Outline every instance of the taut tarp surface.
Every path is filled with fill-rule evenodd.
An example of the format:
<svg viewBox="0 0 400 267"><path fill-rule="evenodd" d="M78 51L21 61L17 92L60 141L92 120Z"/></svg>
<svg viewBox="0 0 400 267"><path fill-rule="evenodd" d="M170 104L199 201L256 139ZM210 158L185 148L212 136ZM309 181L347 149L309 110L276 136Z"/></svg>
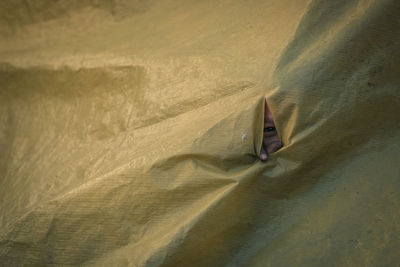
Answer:
<svg viewBox="0 0 400 267"><path fill-rule="evenodd" d="M400 15L398 0L355 1L351 0L323 1L274 0L270 1L48 1L10 1L0 3L0 266L50 265L101 266L397 266L400 262ZM264 164L257 159L261 146L264 97L268 100L279 133L285 146Z"/></svg>

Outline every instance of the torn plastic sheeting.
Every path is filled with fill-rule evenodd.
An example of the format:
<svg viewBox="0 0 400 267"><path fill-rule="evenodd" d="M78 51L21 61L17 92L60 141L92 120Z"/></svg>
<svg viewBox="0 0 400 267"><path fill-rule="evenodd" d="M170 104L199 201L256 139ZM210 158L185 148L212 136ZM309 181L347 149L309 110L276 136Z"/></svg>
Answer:
<svg viewBox="0 0 400 267"><path fill-rule="evenodd" d="M174 16L174 5L167 1L142 10L137 23L153 22L158 13L161 22L152 25L159 32L168 32L178 39L171 42L160 35L145 39L146 33L131 25L143 39L132 44L138 54L146 57L146 45L163 43L150 59L134 64L128 44L122 43L118 33L127 33L130 20L107 22L110 28L117 26L100 48L92 46L100 37L88 29L88 37L68 40L82 46L76 53L85 58L91 46L100 59L110 59L109 49L116 46L120 57L128 57L124 64L106 62L102 66L76 62L70 66L59 67L57 60L45 66L35 62L50 60L37 57L35 45L38 40L27 41L31 46L17 52L6 46L3 51L15 51L6 55L1 71L1 166L4 176L1 181L0 261L8 265L78 265L193 266L392 265L399 261L399 158L399 70L398 4L393 1L313 1L295 16L276 16L275 21L298 25L292 39L290 30L263 23L263 16L251 16L253 29L263 25L284 49L280 52L271 45L266 50L248 34L253 31L238 24L236 33L253 41L245 44L233 37L235 32L232 27L208 21L225 21L230 12L241 16L235 21L247 22L248 16L267 7L255 1L254 6L224 3L219 6L204 1L193 7L186 3L179 7L191 16ZM261 144L264 95L266 96L285 146L264 164L257 159ZM260 74L252 73L261 63L275 58L273 80L257 85ZM294 8L294 0L282 3L270 2L271 16L284 10ZM49 48L49 52L68 58L71 49L60 44ZM175 35L175 26L183 23L203 29L199 35L190 28ZM175 55L174 61L163 58L168 51ZM261 60L251 59L251 49ZM200 21L198 11L209 18ZM215 47L205 53L200 47ZM278 36L280 31L286 33L286 38ZM197 59L187 59L195 54Z"/></svg>

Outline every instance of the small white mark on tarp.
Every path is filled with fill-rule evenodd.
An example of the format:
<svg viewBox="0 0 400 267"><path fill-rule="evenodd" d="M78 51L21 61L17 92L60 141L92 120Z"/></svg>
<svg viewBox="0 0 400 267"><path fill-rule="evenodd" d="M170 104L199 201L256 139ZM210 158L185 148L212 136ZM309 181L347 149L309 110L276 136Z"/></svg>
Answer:
<svg viewBox="0 0 400 267"><path fill-rule="evenodd" d="M243 133L241 138L243 142L244 141L247 139L248 135L245 133Z"/></svg>

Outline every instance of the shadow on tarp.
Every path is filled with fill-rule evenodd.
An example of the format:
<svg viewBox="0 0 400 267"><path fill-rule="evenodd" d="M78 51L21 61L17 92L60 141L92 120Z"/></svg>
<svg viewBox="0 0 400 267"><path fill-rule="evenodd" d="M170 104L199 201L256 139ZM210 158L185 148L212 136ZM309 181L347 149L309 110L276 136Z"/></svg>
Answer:
<svg viewBox="0 0 400 267"><path fill-rule="evenodd" d="M63 68L60 75L40 70L1 71L7 89L2 91L3 125L13 125L2 132L2 146L7 148L2 160L7 179L2 180L1 202L0 261L10 265L81 265L184 266L228 266L391 265L399 261L399 170L397 162L400 158L399 137L399 70L398 4L394 1L374 1L360 3L356 1L312 1L293 38L281 56L275 71L274 84L242 89L219 97L205 96L202 103L192 108L175 102L173 116L157 117L157 106L142 104L140 90L146 83L146 72L140 68L101 70L83 70L64 76ZM261 146L264 93L275 117L276 126L285 146L264 164L256 158ZM85 131L96 124L95 119L115 130L100 138L86 138L91 131L72 135L69 127ZM131 113L140 127L115 122ZM35 180L22 182L24 171L31 171ZM160 118L140 126L140 118ZM50 88L56 78L64 87ZM79 80L65 82L65 77ZM124 97L137 100L123 102ZM99 112L113 109L115 113ZM115 95L114 87L122 91ZM69 89L77 95L70 97Z"/></svg>

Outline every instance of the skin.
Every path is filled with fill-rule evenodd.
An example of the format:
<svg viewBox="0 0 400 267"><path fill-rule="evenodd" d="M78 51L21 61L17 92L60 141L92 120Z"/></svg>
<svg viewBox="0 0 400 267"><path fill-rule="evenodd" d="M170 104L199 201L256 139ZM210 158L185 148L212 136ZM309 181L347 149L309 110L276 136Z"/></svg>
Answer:
<svg viewBox="0 0 400 267"><path fill-rule="evenodd" d="M272 114L268 106L266 100L265 102L264 124L264 129L262 146L260 154L260 159L264 162L268 160L270 154L275 152L279 150L283 145L280 138L277 133L272 115Z"/></svg>

